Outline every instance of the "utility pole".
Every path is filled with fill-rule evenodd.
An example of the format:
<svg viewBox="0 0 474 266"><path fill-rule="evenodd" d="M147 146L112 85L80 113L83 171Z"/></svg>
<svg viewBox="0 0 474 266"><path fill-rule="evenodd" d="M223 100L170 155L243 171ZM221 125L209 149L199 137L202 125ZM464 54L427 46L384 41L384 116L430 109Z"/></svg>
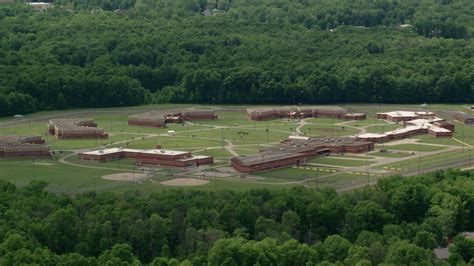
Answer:
<svg viewBox="0 0 474 266"><path fill-rule="evenodd" d="M222 153L222 157L225 157L224 148L224 128L221 128L221 139Z"/></svg>
<svg viewBox="0 0 474 266"><path fill-rule="evenodd" d="M420 175L420 172L421 168L420 170L421 160L421 156L422 158L421 153L421 141L419 144L419 153L418 168L418 175Z"/></svg>

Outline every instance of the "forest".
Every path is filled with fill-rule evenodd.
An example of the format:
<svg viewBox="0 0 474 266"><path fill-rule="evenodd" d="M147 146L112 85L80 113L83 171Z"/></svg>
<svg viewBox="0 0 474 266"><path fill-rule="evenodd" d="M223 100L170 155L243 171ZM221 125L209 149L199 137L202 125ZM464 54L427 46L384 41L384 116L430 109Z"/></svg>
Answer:
<svg viewBox="0 0 474 266"><path fill-rule="evenodd" d="M447 170L411 177L394 177L378 181L377 185L341 194L329 189L310 189L302 187L278 190L257 189L244 192L224 191L171 190L145 195L132 191L121 194L94 191L74 196L45 192L46 183L37 180L23 187L0 181L0 264L5 265L31 264L54 265L202 265L449 265L474 264L474 240L465 239L459 232L474 231L474 171ZM446 247L449 243L453 243L449 248L451 256L448 261L437 260L432 250L437 247Z"/></svg>
<svg viewBox="0 0 474 266"><path fill-rule="evenodd" d="M138 105L148 103L264 104L333 103L449 103L474 101L474 1L470 0L356 0L149 0L110 0L106 1L76 0L57 0L48 12L37 12L23 4L0 4L0 115L22 114L42 110Z"/></svg>

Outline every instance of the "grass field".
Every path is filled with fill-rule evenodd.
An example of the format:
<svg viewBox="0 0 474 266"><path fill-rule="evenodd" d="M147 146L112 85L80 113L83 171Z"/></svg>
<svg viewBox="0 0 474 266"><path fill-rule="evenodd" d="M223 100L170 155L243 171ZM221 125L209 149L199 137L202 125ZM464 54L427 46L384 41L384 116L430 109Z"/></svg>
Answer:
<svg viewBox="0 0 474 266"><path fill-rule="evenodd" d="M233 154L250 155L275 144L292 134L296 134L301 122L296 120L277 119L258 122L247 120L244 106L220 106L216 108L231 108L231 111L217 110L219 119L211 121L199 121L181 124L170 124L165 128L151 128L128 125L127 120L128 115L154 109L171 109L198 105L148 105L123 108L106 108L98 110L83 110L49 111L26 115L23 121L12 122L12 118L0 118L0 135L42 135L56 154L55 158L35 160L27 159L18 160L0 159L0 179L11 181L18 185L25 185L34 180L44 180L49 182L48 190L72 194L93 190L122 191L137 190L145 193L167 189L191 189L208 190L265 188L278 189L303 185L311 187L330 187L341 189L367 183L367 178L361 174L351 174L351 168L365 166L367 161L369 169L379 170L385 167L412 169L420 162L418 155L409 155L413 151L431 152L437 154L422 157L421 164L427 169L432 165L453 161L466 159L467 153L452 152L452 146L462 150L462 144L450 138L436 138L426 135L419 135L415 137L421 145L416 143L392 145L376 145L377 149L383 147L391 151L387 153L374 152L354 155L348 154L312 159L306 169L286 168L252 174L252 178L241 180L236 172L228 173L229 161ZM164 148L189 151L197 155L207 155L216 157L216 163L213 167L224 176L211 178L207 185L192 187L173 187L160 184L164 180L181 176L186 177L194 177L192 170L172 170L164 168L153 168L153 177L142 183L132 184L131 182L109 181L102 179L103 175L139 170L132 160L124 159L104 163L79 161L76 155L60 160L63 157L80 149L94 149L106 147L124 147L140 149L153 149L159 144ZM367 113L368 119L360 121L349 121L327 118L305 119L305 125L300 127L301 132L309 136L350 136L364 131L374 133L392 130L400 126L375 119L375 113L398 110L421 108L417 105L348 105L350 111ZM102 140L58 140L51 136L45 136L47 121L51 115L67 117L88 117L93 119L110 134L110 138ZM456 138L470 144L474 144L474 127L456 123ZM430 110L452 110L469 112L460 105L431 105ZM391 162L380 166L370 166L384 161ZM175 131L173 135L167 134L170 130ZM11 122L7 127L1 124ZM347 171L342 174L335 171Z"/></svg>
<svg viewBox="0 0 474 266"><path fill-rule="evenodd" d="M409 153L405 152L374 152L368 154L379 157L390 158L403 158L411 156L414 156Z"/></svg>
<svg viewBox="0 0 474 266"><path fill-rule="evenodd" d="M334 125L319 125L313 124L315 125L306 125L300 130L308 136L348 136L353 135L359 132L358 130L351 127L346 126Z"/></svg>
<svg viewBox="0 0 474 266"><path fill-rule="evenodd" d="M428 152L433 151L438 151L446 148L447 147L430 145L420 144L399 144L397 145L386 145L382 146L380 145L376 145L376 148L380 148L379 149L383 147L387 150L395 150L414 151Z"/></svg>
<svg viewBox="0 0 474 266"><path fill-rule="evenodd" d="M311 163L321 164L325 165L344 166L352 167L363 166L367 164L371 164L375 162L370 160L356 159L344 159L336 158L321 157L317 158L314 158L308 161Z"/></svg>

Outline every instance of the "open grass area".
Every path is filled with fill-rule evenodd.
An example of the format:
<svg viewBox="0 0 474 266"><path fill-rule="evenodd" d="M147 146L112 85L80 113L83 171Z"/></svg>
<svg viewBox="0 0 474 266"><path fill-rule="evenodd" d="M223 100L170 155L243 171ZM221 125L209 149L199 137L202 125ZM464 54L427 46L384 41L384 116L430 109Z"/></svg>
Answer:
<svg viewBox="0 0 474 266"><path fill-rule="evenodd" d="M190 137L188 138L184 136L157 136L159 137L144 138L140 138L133 141L128 142L123 145L116 145L130 148L143 149L154 149L157 145L161 145L163 149L178 149L199 148L218 147L222 146L222 141L197 138Z"/></svg>
<svg viewBox="0 0 474 266"><path fill-rule="evenodd" d="M378 169L396 168L400 168L403 170L415 169L419 167L422 168L430 168L451 162L459 162L463 160L467 161L466 164L469 164L468 160L472 159L471 163L474 163L474 157L472 153L470 154L469 150L466 149L465 151L460 150L456 151L447 152L433 155L425 156L420 157L416 156L411 159L405 160L400 162L383 165L375 167Z"/></svg>
<svg viewBox="0 0 474 266"><path fill-rule="evenodd" d="M403 158L411 156L414 156L407 152L392 152L394 151L388 152L384 152L376 151L378 152L368 153L371 155L379 157L390 158Z"/></svg>
<svg viewBox="0 0 474 266"><path fill-rule="evenodd" d="M274 179L288 181L302 181L320 176L325 174L324 172L309 170L302 168L296 168L289 167L267 171L255 173L254 175L264 177L270 179Z"/></svg>
<svg viewBox="0 0 474 266"><path fill-rule="evenodd" d="M193 152L193 154L198 155L212 156L218 158L228 158L234 156L226 149L218 148L215 148L211 149L206 149L195 152Z"/></svg>
<svg viewBox="0 0 474 266"><path fill-rule="evenodd" d="M424 144L434 144L441 145L458 146L462 146L462 144L456 141L451 138L436 138L432 136L428 135L420 135L415 137L421 140L417 141Z"/></svg>
<svg viewBox="0 0 474 266"><path fill-rule="evenodd" d="M387 150L397 150L416 151L426 152L435 151L440 151L438 150L446 149L446 147L440 146L429 145L421 144L399 144L397 145L383 145L385 146L380 145L376 145L376 149L384 148Z"/></svg>
<svg viewBox="0 0 474 266"><path fill-rule="evenodd" d="M312 124L314 125L306 125L301 128L301 131L307 135L305 136L348 136L353 135L359 132L357 129L350 127L346 126L332 125L318 125Z"/></svg>
<svg viewBox="0 0 474 266"><path fill-rule="evenodd" d="M340 189L351 190L351 186L354 189L360 186L362 186L374 181L382 177L367 175L359 175L343 173L344 174L338 174L322 178L315 179L305 183L307 185L314 188L321 188L328 187L336 189Z"/></svg>
<svg viewBox="0 0 474 266"><path fill-rule="evenodd" d="M325 157L319 157L309 160L309 162L319 164L324 164L337 166L352 167L365 166L363 165L375 163L374 162L374 161L359 159L344 159Z"/></svg>
<svg viewBox="0 0 474 266"><path fill-rule="evenodd" d="M385 132L394 130L401 127L401 125L395 124L383 124L381 125L377 125L366 127L367 134L368 133L383 133Z"/></svg>
<svg viewBox="0 0 474 266"><path fill-rule="evenodd" d="M92 190L100 185L109 185L114 182L101 179L101 176L120 171L101 169L77 167L62 164L55 160L37 160L25 159L21 160L15 159L2 159L0 162L0 179L12 182L17 185L23 186L34 180L41 180L49 183L48 190L64 193L76 193L82 191Z"/></svg>

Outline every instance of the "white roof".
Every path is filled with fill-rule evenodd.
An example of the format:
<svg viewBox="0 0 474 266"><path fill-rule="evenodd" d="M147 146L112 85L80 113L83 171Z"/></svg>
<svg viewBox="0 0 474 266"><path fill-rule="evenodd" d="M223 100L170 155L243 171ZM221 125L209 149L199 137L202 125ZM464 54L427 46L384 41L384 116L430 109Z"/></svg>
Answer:
<svg viewBox="0 0 474 266"><path fill-rule="evenodd" d="M166 150L160 149L142 150L134 149L114 148L109 148L111 149L93 150L95 151L84 152L81 154L90 155L104 155L122 152L133 152L147 154L154 154L173 155L180 155L185 154L190 152L184 151Z"/></svg>
<svg viewBox="0 0 474 266"><path fill-rule="evenodd" d="M290 135L289 137L290 141L291 139L302 140L309 140L309 137L300 136Z"/></svg>
<svg viewBox="0 0 474 266"><path fill-rule="evenodd" d="M433 125L434 122L443 121L443 119L436 117L432 119L419 119L411 120L406 122L407 126L390 131L382 133L376 134L378 133L368 133L359 135L358 137L363 139L366 138L380 138L392 135L407 133L413 131L421 129L428 129L434 132L446 133L451 132L450 130Z"/></svg>
<svg viewBox="0 0 474 266"><path fill-rule="evenodd" d="M423 116L434 115L434 113L429 111L415 111L417 112L411 111L393 111L389 112L381 113L392 117L414 117Z"/></svg>
<svg viewBox="0 0 474 266"><path fill-rule="evenodd" d="M143 150L139 151L139 153L150 154L154 154L171 155L180 155L185 154L190 152L186 151L182 151L170 150L156 149L153 149L149 150Z"/></svg>
<svg viewBox="0 0 474 266"><path fill-rule="evenodd" d="M177 161L188 161L192 160L201 159L210 158L211 156L198 155L194 155L194 156L188 158L184 158Z"/></svg>

